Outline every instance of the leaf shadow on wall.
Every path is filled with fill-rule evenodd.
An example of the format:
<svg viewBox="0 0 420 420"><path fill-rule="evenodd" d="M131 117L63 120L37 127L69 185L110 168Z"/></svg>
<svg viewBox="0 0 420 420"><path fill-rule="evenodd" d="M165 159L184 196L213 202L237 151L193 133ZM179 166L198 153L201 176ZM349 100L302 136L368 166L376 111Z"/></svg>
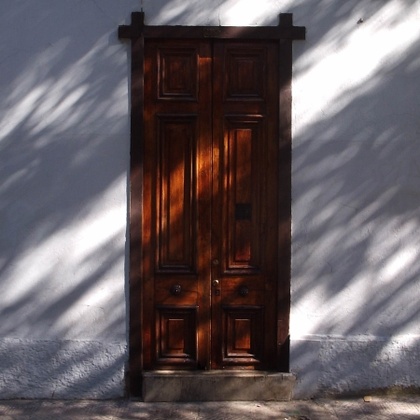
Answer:
<svg viewBox="0 0 420 420"><path fill-rule="evenodd" d="M348 3L342 6L347 15L338 14L340 7L327 9L323 12L314 9L305 22L308 27L307 44L296 44L296 87L312 72L318 75L319 88L308 89L312 108L306 111L316 117L307 119L297 104L296 125L299 117L306 121L295 132L293 149L292 316L291 330L298 337L292 349L292 365L306 387L322 392L355 393L380 387L399 387L407 389L418 385L418 364L419 346L417 334L420 314L415 297L419 293L420 245L418 237L420 194L419 186L418 103L414 89L420 74L418 36L402 37L403 25L398 17L399 3L367 5L354 8ZM324 43L335 53L320 58L313 52ZM416 13L414 1L404 5L404 13ZM392 42L387 33L393 33L399 43ZM365 17L364 22L357 21L357 17ZM335 65L336 73L327 67ZM299 99L306 95L300 90ZM335 92L330 86L340 87ZM408 26L404 33L411 33Z"/></svg>

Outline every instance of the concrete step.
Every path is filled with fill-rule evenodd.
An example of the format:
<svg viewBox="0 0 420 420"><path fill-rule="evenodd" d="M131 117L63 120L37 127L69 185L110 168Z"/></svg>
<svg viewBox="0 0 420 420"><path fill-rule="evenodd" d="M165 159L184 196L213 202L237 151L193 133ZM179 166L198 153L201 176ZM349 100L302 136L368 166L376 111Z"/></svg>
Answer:
<svg viewBox="0 0 420 420"><path fill-rule="evenodd" d="M286 373L259 371L149 371L143 373L142 382L143 401L148 402L177 402L210 401L290 401L296 378L293 374Z"/></svg>

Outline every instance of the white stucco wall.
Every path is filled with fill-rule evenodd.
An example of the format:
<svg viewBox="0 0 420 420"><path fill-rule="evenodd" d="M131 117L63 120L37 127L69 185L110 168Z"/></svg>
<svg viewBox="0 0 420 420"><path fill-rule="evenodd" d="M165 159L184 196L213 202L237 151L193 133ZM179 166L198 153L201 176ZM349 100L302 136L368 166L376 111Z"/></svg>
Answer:
<svg viewBox="0 0 420 420"><path fill-rule="evenodd" d="M420 167L418 82L420 74L420 2L413 0L366 1L302 0L220 0L206 3L199 0L142 0L147 24L236 25L276 25L279 12L294 12L294 24L307 27L307 41L294 42L293 117L291 370L298 375L295 397L306 397L328 392L355 392L372 388L420 386L420 315L417 302L420 294L420 238ZM62 2L51 0L2 0L0 10L0 398L22 397L105 398L124 395L124 371L127 358L127 184L129 153L129 45L117 39L117 26L130 23L130 13L139 9L139 0L69 0Z"/></svg>
<svg viewBox="0 0 420 420"><path fill-rule="evenodd" d="M129 159L129 133L127 61L127 47L117 39L117 26L128 17L137 2L103 1L5 1L0 2L0 221L0 397L112 397L124 394L124 368L127 357L126 322L126 274L127 171Z"/></svg>
<svg viewBox="0 0 420 420"><path fill-rule="evenodd" d="M420 386L420 314L418 300L420 293L420 165L420 102L416 93L420 74L420 3L416 1L351 1L347 2L322 2L324 7L320 10L320 2L305 2L305 7L297 7L295 18L307 26L307 41L295 44L294 69L293 136L293 157L291 365L299 380L295 395L308 396L322 392L350 393L375 388Z"/></svg>

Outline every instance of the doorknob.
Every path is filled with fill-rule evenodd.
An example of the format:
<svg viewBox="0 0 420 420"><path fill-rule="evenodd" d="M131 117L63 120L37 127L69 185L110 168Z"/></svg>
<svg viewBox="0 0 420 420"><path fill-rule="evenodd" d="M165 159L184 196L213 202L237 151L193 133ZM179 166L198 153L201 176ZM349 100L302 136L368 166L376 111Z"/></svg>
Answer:
<svg viewBox="0 0 420 420"><path fill-rule="evenodd" d="M216 279L212 281L212 286L214 287L218 287L220 283L219 280Z"/></svg>
<svg viewBox="0 0 420 420"><path fill-rule="evenodd" d="M248 287L245 286L241 286L238 291L239 295L243 297L247 296L249 294L249 290Z"/></svg>
<svg viewBox="0 0 420 420"><path fill-rule="evenodd" d="M177 284L176 285L172 285L170 289L170 293L175 296L177 296L181 294L182 289L181 285Z"/></svg>

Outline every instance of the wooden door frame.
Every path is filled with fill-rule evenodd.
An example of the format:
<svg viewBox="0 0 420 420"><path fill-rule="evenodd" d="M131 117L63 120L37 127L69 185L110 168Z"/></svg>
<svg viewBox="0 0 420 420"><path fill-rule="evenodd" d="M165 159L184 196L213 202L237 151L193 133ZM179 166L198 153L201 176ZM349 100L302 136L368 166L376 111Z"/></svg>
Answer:
<svg viewBox="0 0 420 420"><path fill-rule="evenodd" d="M131 40L131 116L129 212L129 327L129 356L127 378L128 393L133 396L141 396L142 354L142 337L139 333L142 329L142 205L138 205L143 202L143 152L144 126L143 122L144 100L144 39L165 39L169 38L186 39L219 39L277 41L279 49L279 177L282 187L279 192L279 203L290 203L279 207L278 226L279 272L288 278L287 284L279 285L278 292L278 307L287 308L280 319L285 328L279 326L278 337L280 342L278 358L286 361L278 370L288 371L289 339L290 283L291 239L291 116L292 40L305 40L305 27L293 26L293 17L291 13L279 14L279 26L251 27L211 26L148 26L144 24L144 12L132 12L131 25L121 25L118 29L118 38ZM286 312L288 319L283 319Z"/></svg>

